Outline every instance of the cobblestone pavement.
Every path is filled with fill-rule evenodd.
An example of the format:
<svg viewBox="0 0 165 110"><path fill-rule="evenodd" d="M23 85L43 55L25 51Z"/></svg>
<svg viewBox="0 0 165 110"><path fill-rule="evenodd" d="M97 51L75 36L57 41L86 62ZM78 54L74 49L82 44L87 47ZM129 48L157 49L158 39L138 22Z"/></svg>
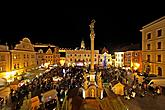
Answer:
<svg viewBox="0 0 165 110"><path fill-rule="evenodd" d="M132 98L129 100L125 100L122 96L121 99L125 105L126 104L128 106L129 110L164 110L165 106L165 97L164 95L156 96L155 97L150 95L147 95L143 97L138 96L133 99Z"/></svg>

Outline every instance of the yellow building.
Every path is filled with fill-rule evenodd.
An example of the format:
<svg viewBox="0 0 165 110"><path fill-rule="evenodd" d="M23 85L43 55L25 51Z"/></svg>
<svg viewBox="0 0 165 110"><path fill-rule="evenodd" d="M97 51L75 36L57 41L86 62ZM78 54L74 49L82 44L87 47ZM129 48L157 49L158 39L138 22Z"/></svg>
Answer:
<svg viewBox="0 0 165 110"><path fill-rule="evenodd" d="M61 54L62 53L64 54L60 56L63 57L60 59L65 60L65 64L68 66L89 66L91 62L91 50L79 49L75 50L67 49L61 49L59 50ZM95 57L94 64L97 65L98 65L98 62L99 50L95 50L94 55L95 53L94 59Z"/></svg>
<svg viewBox="0 0 165 110"><path fill-rule="evenodd" d="M60 59L59 48L57 46L48 44L36 44L35 43L34 48L37 53L37 65L41 65L46 63L52 65L57 64L58 65L60 61Z"/></svg>
<svg viewBox="0 0 165 110"><path fill-rule="evenodd" d="M0 45L0 78L4 76L5 76L7 71L10 71L10 52L8 48L8 46L4 45Z"/></svg>
<svg viewBox="0 0 165 110"><path fill-rule="evenodd" d="M143 70L147 72L148 73L156 74L160 76L165 76L165 16L162 17L142 27L142 29L140 30L142 33L142 54Z"/></svg>
<svg viewBox="0 0 165 110"><path fill-rule="evenodd" d="M29 39L25 37L25 38L22 39L19 44L15 44L17 45L13 48L15 49L10 50L11 54L11 71L16 70L20 70L20 72L22 71L26 71L27 68L31 68L37 66L36 61L36 51L35 53L34 48Z"/></svg>

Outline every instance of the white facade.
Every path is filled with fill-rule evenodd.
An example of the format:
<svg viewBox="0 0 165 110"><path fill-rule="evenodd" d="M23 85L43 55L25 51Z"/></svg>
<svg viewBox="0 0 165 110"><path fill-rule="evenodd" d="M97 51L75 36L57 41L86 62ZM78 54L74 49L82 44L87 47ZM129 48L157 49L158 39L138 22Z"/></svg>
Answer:
<svg viewBox="0 0 165 110"><path fill-rule="evenodd" d="M120 67L124 66L124 52L115 52L115 67Z"/></svg>
<svg viewBox="0 0 165 110"><path fill-rule="evenodd" d="M104 63L106 63L106 65L108 68L111 64L112 66L112 58L111 54L109 54L105 52L104 54L99 54L99 66L104 66Z"/></svg>

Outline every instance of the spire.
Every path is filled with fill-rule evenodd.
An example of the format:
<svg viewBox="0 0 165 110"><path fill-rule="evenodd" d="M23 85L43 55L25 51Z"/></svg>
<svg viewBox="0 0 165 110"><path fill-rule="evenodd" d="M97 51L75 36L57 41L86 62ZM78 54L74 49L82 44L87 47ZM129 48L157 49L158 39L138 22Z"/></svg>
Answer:
<svg viewBox="0 0 165 110"><path fill-rule="evenodd" d="M81 49L85 49L85 43L83 39L82 38L81 45Z"/></svg>

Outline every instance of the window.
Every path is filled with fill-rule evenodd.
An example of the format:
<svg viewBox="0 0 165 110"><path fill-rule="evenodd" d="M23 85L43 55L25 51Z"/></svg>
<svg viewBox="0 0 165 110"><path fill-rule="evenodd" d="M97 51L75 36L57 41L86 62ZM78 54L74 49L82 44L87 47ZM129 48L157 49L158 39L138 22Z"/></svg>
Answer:
<svg viewBox="0 0 165 110"><path fill-rule="evenodd" d="M16 69L16 64L14 64L14 69Z"/></svg>
<svg viewBox="0 0 165 110"><path fill-rule="evenodd" d="M102 59L99 60L102 62Z"/></svg>
<svg viewBox="0 0 165 110"><path fill-rule="evenodd" d="M111 59L108 59L108 63L110 60Z"/></svg>
<svg viewBox="0 0 165 110"><path fill-rule="evenodd" d="M96 59L95 57L95 61L98 61Z"/></svg>
<svg viewBox="0 0 165 110"><path fill-rule="evenodd" d="M157 46L158 45L157 49L161 49L161 42L158 42Z"/></svg>
<svg viewBox="0 0 165 110"><path fill-rule="evenodd" d="M0 67L0 71L3 71L3 69L4 68Z"/></svg>
<svg viewBox="0 0 165 110"><path fill-rule="evenodd" d="M72 59L69 60L72 61Z"/></svg>
<svg viewBox="0 0 165 110"><path fill-rule="evenodd" d="M161 62L161 55L158 55L158 62Z"/></svg>
<svg viewBox="0 0 165 110"><path fill-rule="evenodd" d="M138 56L138 53L135 53L135 56Z"/></svg>
<svg viewBox="0 0 165 110"><path fill-rule="evenodd" d="M17 59L17 57L15 53L14 55L14 59Z"/></svg>
<svg viewBox="0 0 165 110"><path fill-rule="evenodd" d="M24 59L26 57L25 53L24 55Z"/></svg>
<svg viewBox="0 0 165 110"><path fill-rule="evenodd" d="M157 32L158 37L162 36L162 30L160 28Z"/></svg>
<svg viewBox="0 0 165 110"><path fill-rule="evenodd" d="M147 61L150 62L150 55L147 55Z"/></svg>
<svg viewBox="0 0 165 110"><path fill-rule="evenodd" d="M151 39L151 33L148 33L147 35L147 39Z"/></svg>
<svg viewBox="0 0 165 110"><path fill-rule="evenodd" d="M150 50L150 44L147 44L147 50Z"/></svg>
<svg viewBox="0 0 165 110"><path fill-rule="evenodd" d="M77 56L76 53L75 56Z"/></svg>
<svg viewBox="0 0 165 110"><path fill-rule="evenodd" d="M86 53L84 56L86 57Z"/></svg>
<svg viewBox="0 0 165 110"><path fill-rule="evenodd" d="M19 64L17 64L17 68L19 68Z"/></svg>
<svg viewBox="0 0 165 110"><path fill-rule="evenodd" d="M123 57L123 54L121 54L121 57Z"/></svg>

